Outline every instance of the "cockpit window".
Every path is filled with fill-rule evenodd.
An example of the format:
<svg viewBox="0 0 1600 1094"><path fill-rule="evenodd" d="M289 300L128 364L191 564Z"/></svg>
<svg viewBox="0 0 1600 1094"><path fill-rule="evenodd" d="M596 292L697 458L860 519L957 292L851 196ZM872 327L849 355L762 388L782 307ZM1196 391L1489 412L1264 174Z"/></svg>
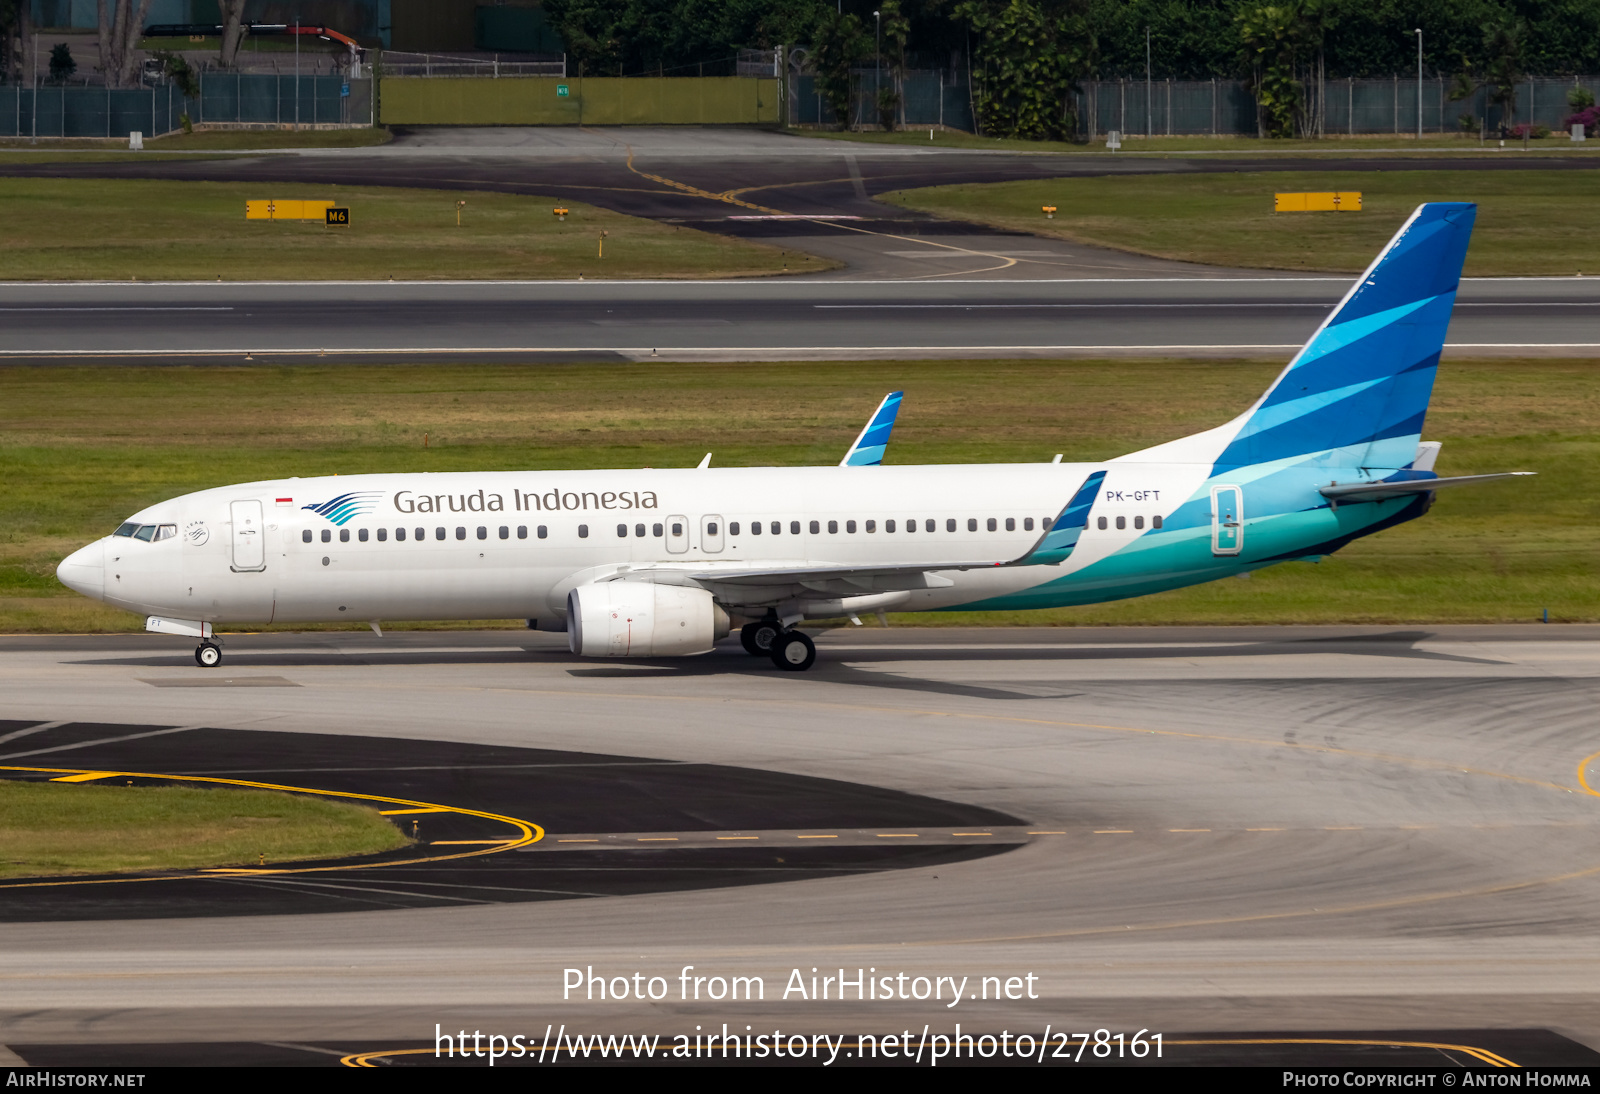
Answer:
<svg viewBox="0 0 1600 1094"><path fill-rule="evenodd" d="M175 524L160 524L157 529L154 540L159 541L175 538L177 533Z"/></svg>
<svg viewBox="0 0 1600 1094"><path fill-rule="evenodd" d="M122 524L113 534L114 536L127 537L132 537L140 526L134 522L128 522Z"/></svg>
<svg viewBox="0 0 1600 1094"><path fill-rule="evenodd" d="M140 525L134 533L134 538L148 542L152 540L157 530L157 525Z"/></svg>

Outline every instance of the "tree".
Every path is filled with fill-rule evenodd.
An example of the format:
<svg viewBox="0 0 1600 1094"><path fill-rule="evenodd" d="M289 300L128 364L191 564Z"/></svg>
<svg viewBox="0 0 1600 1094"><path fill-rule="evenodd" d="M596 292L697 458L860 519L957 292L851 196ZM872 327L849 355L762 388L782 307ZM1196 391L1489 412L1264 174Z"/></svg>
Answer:
<svg viewBox="0 0 1600 1094"><path fill-rule="evenodd" d="M962 0L953 13L976 34L974 65L978 91L974 105L980 131L994 135L1036 140L1069 139L1076 134L1077 121L1074 97L1078 90L1077 80L1092 73L1098 56L1098 41L1089 21L1086 0Z"/></svg>
<svg viewBox="0 0 1600 1094"><path fill-rule="evenodd" d="M71 54L70 48L67 43L57 43L52 48L49 63L50 79L58 83L64 83L74 75L77 65Z"/></svg>
<svg viewBox="0 0 1600 1094"><path fill-rule="evenodd" d="M1294 135L1296 121L1302 107L1302 89L1295 77L1295 67L1307 35L1305 8L1298 0L1285 0L1285 2L1244 9L1237 15L1237 24L1244 55L1250 65L1259 114L1260 134L1265 137L1289 137Z"/></svg>
<svg viewBox="0 0 1600 1094"><path fill-rule="evenodd" d="M906 68L905 47L910 34L910 22L903 13L899 0L882 0L879 11L879 25L882 37L888 46L890 86L878 88L877 103L880 126L886 131L894 131L899 120L903 99L904 76Z"/></svg>
<svg viewBox="0 0 1600 1094"><path fill-rule="evenodd" d="M1515 114L1517 91L1523 77L1523 62L1526 25L1519 19L1506 19L1482 26L1482 42L1487 64L1482 77L1476 74L1470 61L1462 58L1462 71L1453 80L1450 99L1455 102L1472 96L1481 88L1489 88L1488 103L1500 108L1498 123L1502 133L1506 132Z"/></svg>
<svg viewBox="0 0 1600 1094"><path fill-rule="evenodd" d="M852 90L851 69L870 52L870 43L863 25L854 14L831 11L824 8L813 32L811 56L817 89L833 111L838 129L849 129L851 122Z"/></svg>
<svg viewBox="0 0 1600 1094"><path fill-rule="evenodd" d="M137 59L137 47L152 0L97 0L97 7L101 68L108 86L119 87L133 83L133 72Z"/></svg>
<svg viewBox="0 0 1600 1094"><path fill-rule="evenodd" d="M246 0L217 0L220 14L223 24L223 32L219 58L221 66L226 69L234 67L243 35L243 15Z"/></svg>

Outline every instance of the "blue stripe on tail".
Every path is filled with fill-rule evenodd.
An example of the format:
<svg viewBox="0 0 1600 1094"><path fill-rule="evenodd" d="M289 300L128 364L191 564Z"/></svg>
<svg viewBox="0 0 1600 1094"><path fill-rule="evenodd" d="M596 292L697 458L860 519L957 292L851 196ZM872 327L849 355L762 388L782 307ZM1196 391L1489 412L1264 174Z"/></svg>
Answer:
<svg viewBox="0 0 1600 1094"><path fill-rule="evenodd" d="M1255 407L1217 461L1216 471L1343 450L1346 465L1377 469L1402 469L1414 460L1477 208L1466 203L1429 203L1418 209Z"/></svg>

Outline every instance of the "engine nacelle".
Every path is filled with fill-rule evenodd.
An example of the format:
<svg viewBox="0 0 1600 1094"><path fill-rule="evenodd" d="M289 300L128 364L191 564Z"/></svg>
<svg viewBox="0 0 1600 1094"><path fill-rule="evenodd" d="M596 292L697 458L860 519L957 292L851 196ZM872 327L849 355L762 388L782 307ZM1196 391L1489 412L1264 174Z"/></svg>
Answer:
<svg viewBox="0 0 1600 1094"><path fill-rule="evenodd" d="M568 593L567 607L569 647L574 654L591 657L635 657L695 655L711 651L715 640L729 633L730 620L706 590L691 587L622 580L581 585Z"/></svg>

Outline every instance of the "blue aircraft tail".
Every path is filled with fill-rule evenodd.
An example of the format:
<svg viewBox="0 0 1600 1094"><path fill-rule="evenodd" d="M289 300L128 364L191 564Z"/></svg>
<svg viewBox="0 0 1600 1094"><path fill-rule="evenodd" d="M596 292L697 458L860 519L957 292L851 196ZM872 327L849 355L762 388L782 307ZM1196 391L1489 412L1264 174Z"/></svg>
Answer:
<svg viewBox="0 0 1600 1094"><path fill-rule="evenodd" d="M1414 460L1477 208L1466 203L1430 203L1419 207L1257 404L1245 415L1242 426L1216 461L1216 471L1312 456L1340 466L1386 471L1408 467Z"/></svg>
<svg viewBox="0 0 1600 1094"><path fill-rule="evenodd" d="M896 391L888 394L880 404L841 462L839 466L874 466L881 465L903 397L903 392Z"/></svg>

